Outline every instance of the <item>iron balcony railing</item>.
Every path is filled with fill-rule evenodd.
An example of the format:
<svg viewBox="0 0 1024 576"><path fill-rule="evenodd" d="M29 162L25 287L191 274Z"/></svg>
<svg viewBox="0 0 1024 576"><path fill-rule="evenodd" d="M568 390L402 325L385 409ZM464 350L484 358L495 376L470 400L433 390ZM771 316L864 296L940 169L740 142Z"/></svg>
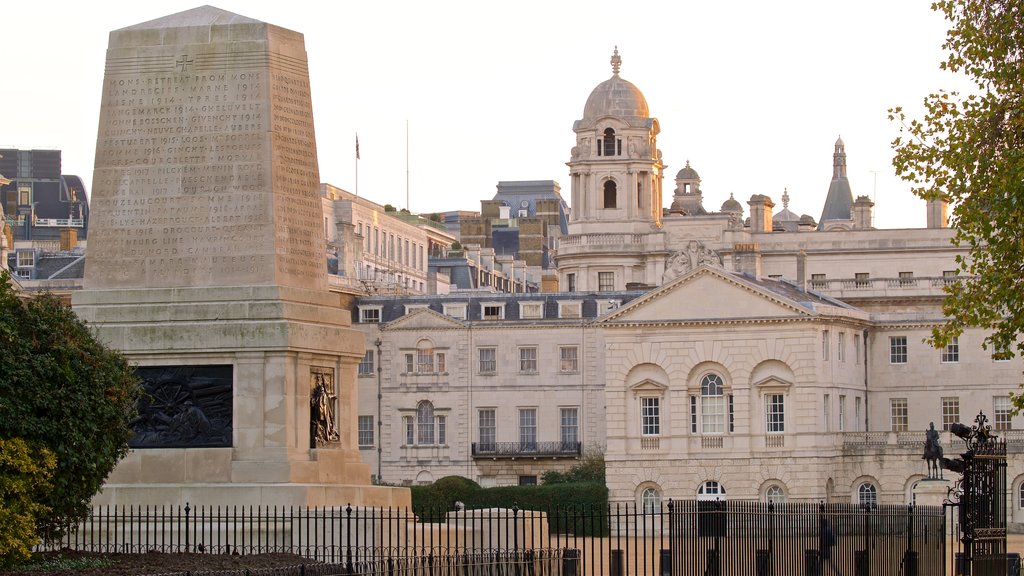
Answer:
<svg viewBox="0 0 1024 576"><path fill-rule="evenodd" d="M492 443L472 443L472 457L477 458L504 458L529 457L570 457L582 455L582 443L578 442L496 442Z"/></svg>

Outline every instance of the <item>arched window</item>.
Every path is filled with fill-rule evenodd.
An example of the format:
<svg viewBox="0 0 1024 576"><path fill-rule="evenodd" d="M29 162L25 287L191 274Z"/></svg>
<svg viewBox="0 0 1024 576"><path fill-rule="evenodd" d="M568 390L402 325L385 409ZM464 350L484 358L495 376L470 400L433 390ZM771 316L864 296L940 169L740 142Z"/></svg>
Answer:
<svg viewBox="0 0 1024 576"><path fill-rule="evenodd" d="M701 484L697 492L698 499L710 499L721 498L726 495L726 491L723 485L716 481L709 480Z"/></svg>
<svg viewBox="0 0 1024 576"><path fill-rule="evenodd" d="M723 390L723 383L721 377L716 374L709 374L702 377L701 388L701 410L702 434L724 434L725 430L726 401Z"/></svg>
<svg viewBox="0 0 1024 576"><path fill-rule="evenodd" d="M614 180L609 180L604 183L603 190L603 208L617 208L617 186Z"/></svg>
<svg viewBox="0 0 1024 576"><path fill-rule="evenodd" d="M777 484L772 484L766 488L764 496L766 502L779 503L784 502L786 498L783 488Z"/></svg>
<svg viewBox="0 0 1024 576"><path fill-rule="evenodd" d="M603 156L616 156L616 138L614 129L609 127L604 130L603 143Z"/></svg>
<svg viewBox="0 0 1024 576"><path fill-rule="evenodd" d="M873 508L877 507L877 491L875 486L869 482L863 482L858 489L858 502L859 506L867 508Z"/></svg>
<svg viewBox="0 0 1024 576"><path fill-rule="evenodd" d="M653 487L648 487L643 490L641 494L641 502L643 513L652 513L657 512L660 508L660 499L661 497L659 491Z"/></svg>
<svg viewBox="0 0 1024 576"><path fill-rule="evenodd" d="M417 406L417 445L431 445L435 443L434 424L434 408L431 402L427 401L421 401Z"/></svg>
<svg viewBox="0 0 1024 576"><path fill-rule="evenodd" d="M1021 509L1024 509L1024 482L1022 482L1018 490L1018 504Z"/></svg>

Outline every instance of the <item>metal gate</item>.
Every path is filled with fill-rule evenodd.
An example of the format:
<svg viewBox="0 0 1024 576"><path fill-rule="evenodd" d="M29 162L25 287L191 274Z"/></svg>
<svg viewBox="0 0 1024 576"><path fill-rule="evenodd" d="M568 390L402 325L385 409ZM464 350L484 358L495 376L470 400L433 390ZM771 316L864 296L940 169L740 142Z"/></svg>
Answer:
<svg viewBox="0 0 1024 576"><path fill-rule="evenodd" d="M949 500L945 505L950 509L952 523L959 542L952 549L952 564L955 575L991 576L1007 574L1008 562L1006 551L1007 492L1006 477L1006 443L992 435L985 414L979 413L972 427L957 423L951 426L950 431L965 442L967 450L957 459L943 459L945 468L962 474L950 490Z"/></svg>

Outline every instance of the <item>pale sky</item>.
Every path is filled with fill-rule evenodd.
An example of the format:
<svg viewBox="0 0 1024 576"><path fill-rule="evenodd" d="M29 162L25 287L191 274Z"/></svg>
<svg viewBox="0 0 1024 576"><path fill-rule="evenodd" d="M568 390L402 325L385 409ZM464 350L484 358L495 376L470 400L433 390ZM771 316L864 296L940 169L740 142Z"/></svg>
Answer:
<svg viewBox="0 0 1024 576"><path fill-rule="evenodd" d="M893 173L891 145L899 127L887 119L887 109L900 104L920 115L922 98L929 92L954 85L955 77L938 69L947 22L929 9L930 0L654 2L639 3L598 0L439 1L305 1L220 0L213 6L304 33L308 57L321 180L348 190L356 189L354 143L358 131L360 143L358 194L382 204L406 205L407 177L411 211L479 210L479 200L493 197L498 180L556 180L570 200L567 162L576 139L572 129L593 87L611 76L610 55L617 44L623 62L620 75L642 91L662 130L657 140L665 163L665 201L670 204L675 175L689 161L701 176L706 209L716 211L732 192L744 206L752 194L768 194L781 211L783 188L788 188L793 212L819 218L831 178L833 145L840 134L845 142L853 194L873 196L877 228L923 227L926 208ZM172 0L81 2L32 1L4 4L0 147L62 149L64 173L82 175L90 193L107 32L199 6L193 2Z"/></svg>

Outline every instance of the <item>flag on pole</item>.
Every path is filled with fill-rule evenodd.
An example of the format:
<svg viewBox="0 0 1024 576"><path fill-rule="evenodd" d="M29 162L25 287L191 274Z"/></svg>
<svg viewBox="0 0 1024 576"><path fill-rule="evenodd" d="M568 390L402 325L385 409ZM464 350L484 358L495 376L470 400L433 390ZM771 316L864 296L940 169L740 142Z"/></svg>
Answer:
<svg viewBox="0 0 1024 576"><path fill-rule="evenodd" d="M355 139L355 156L358 161L360 158L359 142L358 138L358 134L356 134Z"/></svg>

